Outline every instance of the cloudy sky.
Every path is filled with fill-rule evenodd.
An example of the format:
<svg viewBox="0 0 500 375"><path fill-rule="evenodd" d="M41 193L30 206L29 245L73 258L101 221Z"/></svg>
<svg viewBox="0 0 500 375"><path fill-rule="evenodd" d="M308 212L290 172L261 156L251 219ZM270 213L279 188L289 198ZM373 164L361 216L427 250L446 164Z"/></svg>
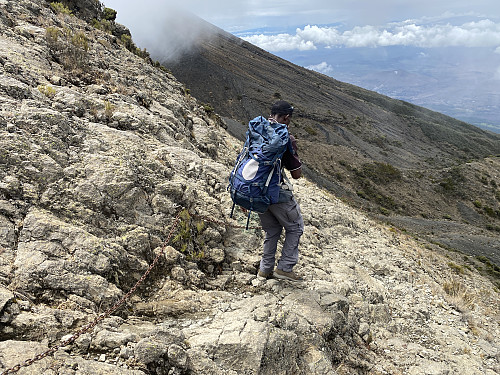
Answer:
<svg viewBox="0 0 500 375"><path fill-rule="evenodd" d="M489 120L477 119L473 123L491 123L491 118L500 119L500 0L277 0L273 1L249 0L242 2L223 0L214 1L198 0L103 0L105 5L118 11L117 21L128 26L137 45L150 51L154 58L161 60L163 56L173 56L189 47L203 29L196 22L180 16L173 9L180 6L211 23L270 52L274 53L295 63L342 80L398 98L441 111L455 117L460 116L467 121L481 112L489 111ZM381 72L406 70L416 75L412 86L424 81L433 66L432 79L440 81L440 87L426 86L422 83L410 95L404 87L399 90L397 81L383 82L373 78ZM443 82L449 82L448 92L461 92L461 97L454 104L449 94L443 93L440 98L430 96L427 102L421 98L428 96L428 92L443 88ZM373 58L385 55L390 56L385 64L378 59L378 66L370 65ZM365 83L363 74L372 71L371 83ZM415 61L427 57L421 69ZM471 102L483 98L482 106ZM500 133L500 120L495 120L497 124ZM440 101L442 106L433 105ZM406 55L400 55L403 48Z"/></svg>
<svg viewBox="0 0 500 375"><path fill-rule="evenodd" d="M400 46L428 48L449 47L489 47L500 55L500 0L344 0L274 1L252 0L240 2L222 0L216 1L185 0L181 2L169 0L105 0L104 4L118 11L118 21L128 26L139 45L150 45L159 28L171 25L187 37L196 37L196 24L171 17L173 7L181 6L211 23L271 52L315 50L319 48L346 47L346 48Z"/></svg>
<svg viewBox="0 0 500 375"><path fill-rule="evenodd" d="M467 14L496 19L500 19L500 2L496 0L337 0L320 0L298 1L280 0L274 1L252 0L241 2L222 0L215 1L187 0L180 1L164 0L105 0L105 5L119 11L119 19L132 29L149 28L151 24L168 16L173 6L181 6L210 22L230 32L240 32L246 30L266 27L289 28L328 24L341 23L344 27L353 29L368 26L379 27L390 23L417 20L421 22L438 22L443 15L455 14L460 15Z"/></svg>

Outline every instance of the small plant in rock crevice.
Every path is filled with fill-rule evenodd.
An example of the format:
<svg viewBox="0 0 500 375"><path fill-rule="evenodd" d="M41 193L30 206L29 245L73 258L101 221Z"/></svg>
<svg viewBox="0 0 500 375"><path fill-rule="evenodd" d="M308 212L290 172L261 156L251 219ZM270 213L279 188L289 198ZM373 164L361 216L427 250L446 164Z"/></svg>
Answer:
<svg viewBox="0 0 500 375"><path fill-rule="evenodd" d="M206 245L198 239L198 238L206 228L204 222L193 222L191 216L187 210L184 210L180 215L181 220L179 226L178 234L173 238L172 243L177 245L181 248L178 250L186 255L188 260L194 260L192 261L200 260L205 258Z"/></svg>
<svg viewBox="0 0 500 375"><path fill-rule="evenodd" d="M47 85L39 85L38 88L39 92L45 95L46 97L50 99L54 98L56 94L56 90L51 86Z"/></svg>
<svg viewBox="0 0 500 375"><path fill-rule="evenodd" d="M108 122L109 121L110 121L112 117L116 107L115 105L108 101L105 101L104 106L104 114Z"/></svg>

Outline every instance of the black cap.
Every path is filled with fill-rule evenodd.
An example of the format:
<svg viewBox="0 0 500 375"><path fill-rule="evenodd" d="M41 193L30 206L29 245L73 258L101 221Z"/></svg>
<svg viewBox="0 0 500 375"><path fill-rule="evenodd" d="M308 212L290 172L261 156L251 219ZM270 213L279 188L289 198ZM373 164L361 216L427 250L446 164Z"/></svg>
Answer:
<svg viewBox="0 0 500 375"><path fill-rule="evenodd" d="M276 115L274 114L283 115L292 115L294 109L295 108L288 103L288 102L281 100L276 102L275 102L271 108L271 115Z"/></svg>

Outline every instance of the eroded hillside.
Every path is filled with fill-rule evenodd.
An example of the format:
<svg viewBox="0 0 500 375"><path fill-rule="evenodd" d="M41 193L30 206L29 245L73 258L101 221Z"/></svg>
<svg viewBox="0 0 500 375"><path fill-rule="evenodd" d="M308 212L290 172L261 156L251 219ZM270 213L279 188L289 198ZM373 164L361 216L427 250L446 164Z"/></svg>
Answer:
<svg viewBox="0 0 500 375"><path fill-rule="evenodd" d="M55 346L56 352L20 370L19 374L170 374L491 374L500 372L499 290L458 256L441 254L437 246L419 243L394 228L375 223L306 179L295 184L306 224L298 269L307 280L299 284L255 278L262 240L261 232L236 229L246 218L239 212L235 220L228 219L231 203L226 189L227 176L242 143L228 134L222 121L197 102L171 74L158 67L144 52L133 48L124 28L105 18L96 2L77 3L80 8L57 5L41 0L0 1L0 370L6 370ZM159 263L126 303L87 332L76 334L77 330L95 321L138 281L158 255ZM179 212L184 212L169 247L162 246Z"/></svg>
<svg viewBox="0 0 500 375"><path fill-rule="evenodd" d="M204 26L203 40L183 55L172 60L167 56L157 56L198 99L211 105L217 112L226 117L230 133L243 140L247 120L269 112L269 104L281 97L289 101L297 108L291 123L291 130L298 140L301 158L306 164L305 172L307 177L365 212L422 237L472 256L474 263L476 256L487 257L500 267L500 190L498 184L500 177L500 136L430 110L350 85L290 63L198 19L193 19L191 23Z"/></svg>

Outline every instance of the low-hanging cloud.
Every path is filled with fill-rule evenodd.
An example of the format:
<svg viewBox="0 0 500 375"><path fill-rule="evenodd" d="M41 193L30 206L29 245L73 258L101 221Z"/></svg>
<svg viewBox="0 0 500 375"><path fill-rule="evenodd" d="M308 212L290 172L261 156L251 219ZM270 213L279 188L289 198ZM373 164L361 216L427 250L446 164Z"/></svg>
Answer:
<svg viewBox="0 0 500 375"><path fill-rule="evenodd" d="M321 63L314 65L306 66L307 69L311 70L327 75L331 75L334 71L333 67L326 62L321 62Z"/></svg>
<svg viewBox="0 0 500 375"><path fill-rule="evenodd" d="M350 30L341 32L336 27L323 27L311 25L296 29L295 35L288 34L270 35L253 35L242 38L247 41L273 52L292 50L313 50L320 46L327 47L367 47L390 46L410 46L426 48L458 46L467 47L500 47L500 24L487 19L475 22L470 22L457 26L449 24L426 26L416 24L408 21L404 23L389 25L384 28L369 26L355 27Z"/></svg>
<svg viewBox="0 0 500 375"><path fill-rule="evenodd" d="M141 48L146 48L154 59L158 59L162 62L176 60L184 54L189 52L199 44L208 41L219 30L196 15L189 10L188 6L192 1L181 2L174 0L154 0L146 2L128 2L121 0L104 0L105 5L117 10L118 14L117 21L129 27L134 41Z"/></svg>

